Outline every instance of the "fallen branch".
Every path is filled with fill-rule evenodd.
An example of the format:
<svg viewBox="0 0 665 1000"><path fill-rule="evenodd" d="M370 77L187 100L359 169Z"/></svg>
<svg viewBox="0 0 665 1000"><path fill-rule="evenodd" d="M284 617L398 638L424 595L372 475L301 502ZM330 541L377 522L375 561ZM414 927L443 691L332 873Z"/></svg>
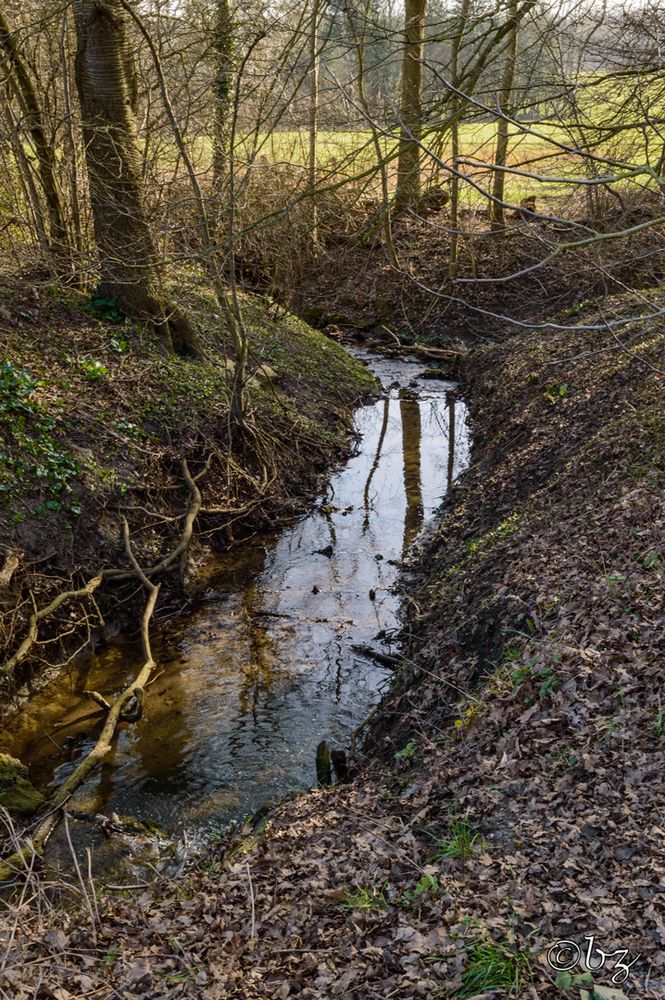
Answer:
<svg viewBox="0 0 665 1000"><path fill-rule="evenodd" d="M82 691L83 696L89 699L102 707L105 711L109 711L111 707L110 703L100 694L95 691Z"/></svg>
<svg viewBox="0 0 665 1000"><path fill-rule="evenodd" d="M383 666L393 669L399 668L404 661L399 657L381 652L372 648L371 646L362 644L355 644L350 648L355 652L365 657L373 660Z"/></svg>

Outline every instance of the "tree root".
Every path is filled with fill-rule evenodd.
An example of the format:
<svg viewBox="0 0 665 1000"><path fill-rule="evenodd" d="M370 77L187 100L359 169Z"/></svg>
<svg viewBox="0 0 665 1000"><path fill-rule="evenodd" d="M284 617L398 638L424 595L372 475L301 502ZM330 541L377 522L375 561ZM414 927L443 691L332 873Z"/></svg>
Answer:
<svg viewBox="0 0 665 1000"><path fill-rule="evenodd" d="M26 636L16 652L5 663L0 666L0 674L6 675L12 672L26 657L37 640L39 623L53 615L67 600L88 597L100 586L104 578L103 570L88 581L82 588L66 591L58 595L45 607L34 611L29 620L28 631Z"/></svg>
<svg viewBox="0 0 665 1000"><path fill-rule="evenodd" d="M146 570L139 565L131 546L129 526L126 517L122 519L124 547L131 569L118 571L102 570L79 590L66 592L59 595L47 606L31 615L28 633L15 654L0 670L6 674L25 658L37 640L39 623L49 617L68 599L91 595L105 579L118 579L138 578L148 595L141 622L141 640L143 655L143 665L134 680L110 703L96 691L86 691L83 695L102 707L107 713L100 735L90 753L83 759L46 804L47 813L37 824L32 834L12 856L0 862L0 882L13 878L25 870L35 856L40 854L63 814L66 803L87 778L105 759L111 750L118 723L136 721L142 716L145 688L155 666L151 650L149 629L159 593L159 585L153 582L149 577L170 568L179 560L181 576L186 568L187 551L192 537L194 524L201 507L201 494L196 482L208 469L209 461L199 475L192 478L187 462L183 459L181 466L183 477L190 491L190 501L181 535L175 547L155 565Z"/></svg>
<svg viewBox="0 0 665 1000"><path fill-rule="evenodd" d="M24 660L38 640L39 624L53 615L66 601L91 596L105 580L119 582L133 578L138 574L133 564L131 570L115 569L103 569L80 588L63 592L42 609L36 609L29 619L28 632L16 652L4 664L0 665L0 675L7 676ZM172 550L154 565L141 572L146 579L168 570L179 559L182 580L186 569L186 555L192 536L194 524L201 508L201 495L197 482L209 471L211 456L203 469L196 476L192 477L186 460L181 460L181 469L184 480L190 492L190 502L185 517L183 529L178 542Z"/></svg>
<svg viewBox="0 0 665 1000"><path fill-rule="evenodd" d="M109 708L104 725L95 745L88 755L83 759L47 803L48 813L38 824L32 835L20 849L10 857L0 863L0 882L18 876L33 857L40 854L63 814L63 808L74 793L97 767L101 765L112 749L112 743L118 723L124 720L127 707L133 699L141 706L146 685L155 666L150 646L149 627L159 592L159 586L152 583L138 565L131 549L127 520L123 524L126 550L131 563L144 586L148 591L148 598L142 619L141 636L144 663L134 681L124 689Z"/></svg>

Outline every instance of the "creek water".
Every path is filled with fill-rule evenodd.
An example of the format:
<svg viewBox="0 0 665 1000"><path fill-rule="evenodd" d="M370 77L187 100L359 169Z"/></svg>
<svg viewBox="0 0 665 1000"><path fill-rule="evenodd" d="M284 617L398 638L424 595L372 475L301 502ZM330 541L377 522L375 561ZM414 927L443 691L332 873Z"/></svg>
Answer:
<svg viewBox="0 0 665 1000"><path fill-rule="evenodd" d="M310 513L280 531L252 539L214 561L205 571L210 584L196 611L153 631L153 651L159 668L147 692L144 717L136 724L121 726L110 759L85 783L70 806L73 810L153 819L173 834L184 828L201 836L259 808L289 791L315 784L315 748L321 739L346 748L354 730L378 701L390 672L355 647L368 646L383 652L393 649L399 622L400 600L394 589L403 557L442 501L451 483L468 463L469 446L465 406L448 393L453 384L420 377L425 365L418 361L357 354L371 368L384 386L380 399L357 410L355 426L360 439L356 451L332 477ZM31 699L9 733L0 734L0 748L19 757L30 767L32 781L45 792L62 782L93 744L101 723L95 706L80 696L88 688L110 696L132 678L140 664L140 651L134 644L117 644L75 662L66 674Z"/></svg>

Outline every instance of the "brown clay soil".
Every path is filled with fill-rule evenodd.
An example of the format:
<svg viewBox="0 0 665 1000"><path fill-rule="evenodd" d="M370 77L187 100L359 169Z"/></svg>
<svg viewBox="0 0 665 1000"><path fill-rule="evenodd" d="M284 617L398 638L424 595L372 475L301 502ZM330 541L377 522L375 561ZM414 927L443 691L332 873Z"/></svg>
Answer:
<svg viewBox="0 0 665 1000"><path fill-rule="evenodd" d="M16 904L3 933L0 984L6 996L161 998L359 998L468 997L552 1000L634 997L654 999L665 996L663 719L665 418L662 407L665 348L663 317L607 328L605 322L652 312L663 296L627 296L581 312L570 330L533 330L472 352L465 374L475 437L475 461L454 490L439 526L413 564L404 663L388 696L365 732L351 783L286 800L271 812L265 830L247 829L211 852L187 878L126 892L80 890L75 911ZM606 953L626 948L631 966L626 983L612 983L614 957L585 984L558 979L545 958L550 947L564 937L582 945L589 934Z"/></svg>

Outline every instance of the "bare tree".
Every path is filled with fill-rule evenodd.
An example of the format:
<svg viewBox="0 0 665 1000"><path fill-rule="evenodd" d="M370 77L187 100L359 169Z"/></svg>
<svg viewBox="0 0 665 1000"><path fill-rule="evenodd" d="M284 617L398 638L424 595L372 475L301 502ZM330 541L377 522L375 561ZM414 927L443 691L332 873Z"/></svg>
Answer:
<svg viewBox="0 0 665 1000"><path fill-rule="evenodd" d="M508 152L509 138L509 127L508 120L516 68L519 20L518 13L518 0L510 0L508 16L510 25L506 46L505 63L497 103L499 113L494 160L495 167L492 190L493 199L490 203L490 211L491 227L493 231L501 230L505 224L504 198L506 173L504 169Z"/></svg>
<svg viewBox="0 0 665 1000"><path fill-rule="evenodd" d="M54 261L59 262L59 268L62 272L63 255L66 263L69 256L67 235L60 192L57 180L57 165L53 147L47 135L41 103L29 69L22 55L15 31L10 24L4 9L4 5L0 5L0 49L8 68L10 86L26 119L29 136L34 149L37 163L37 171L48 220L48 229L44 226L48 250ZM21 157L21 161L29 168L27 161ZM37 212L41 215L38 203Z"/></svg>
<svg viewBox="0 0 665 1000"><path fill-rule="evenodd" d="M115 301L122 310L153 323L161 342L167 350L195 354L199 351L196 335L188 319L165 295L161 263L147 217L137 130L137 83L131 41L121 0L75 0L74 9L77 36L76 77L80 100L95 236L100 259L101 281L100 290L104 296Z"/></svg>
<svg viewBox="0 0 665 1000"><path fill-rule="evenodd" d="M402 131L399 147L397 188L395 194L395 206L398 211L415 207L419 201L421 189L420 168L420 141L422 128L422 83L426 0L405 0L404 41L400 112Z"/></svg>

